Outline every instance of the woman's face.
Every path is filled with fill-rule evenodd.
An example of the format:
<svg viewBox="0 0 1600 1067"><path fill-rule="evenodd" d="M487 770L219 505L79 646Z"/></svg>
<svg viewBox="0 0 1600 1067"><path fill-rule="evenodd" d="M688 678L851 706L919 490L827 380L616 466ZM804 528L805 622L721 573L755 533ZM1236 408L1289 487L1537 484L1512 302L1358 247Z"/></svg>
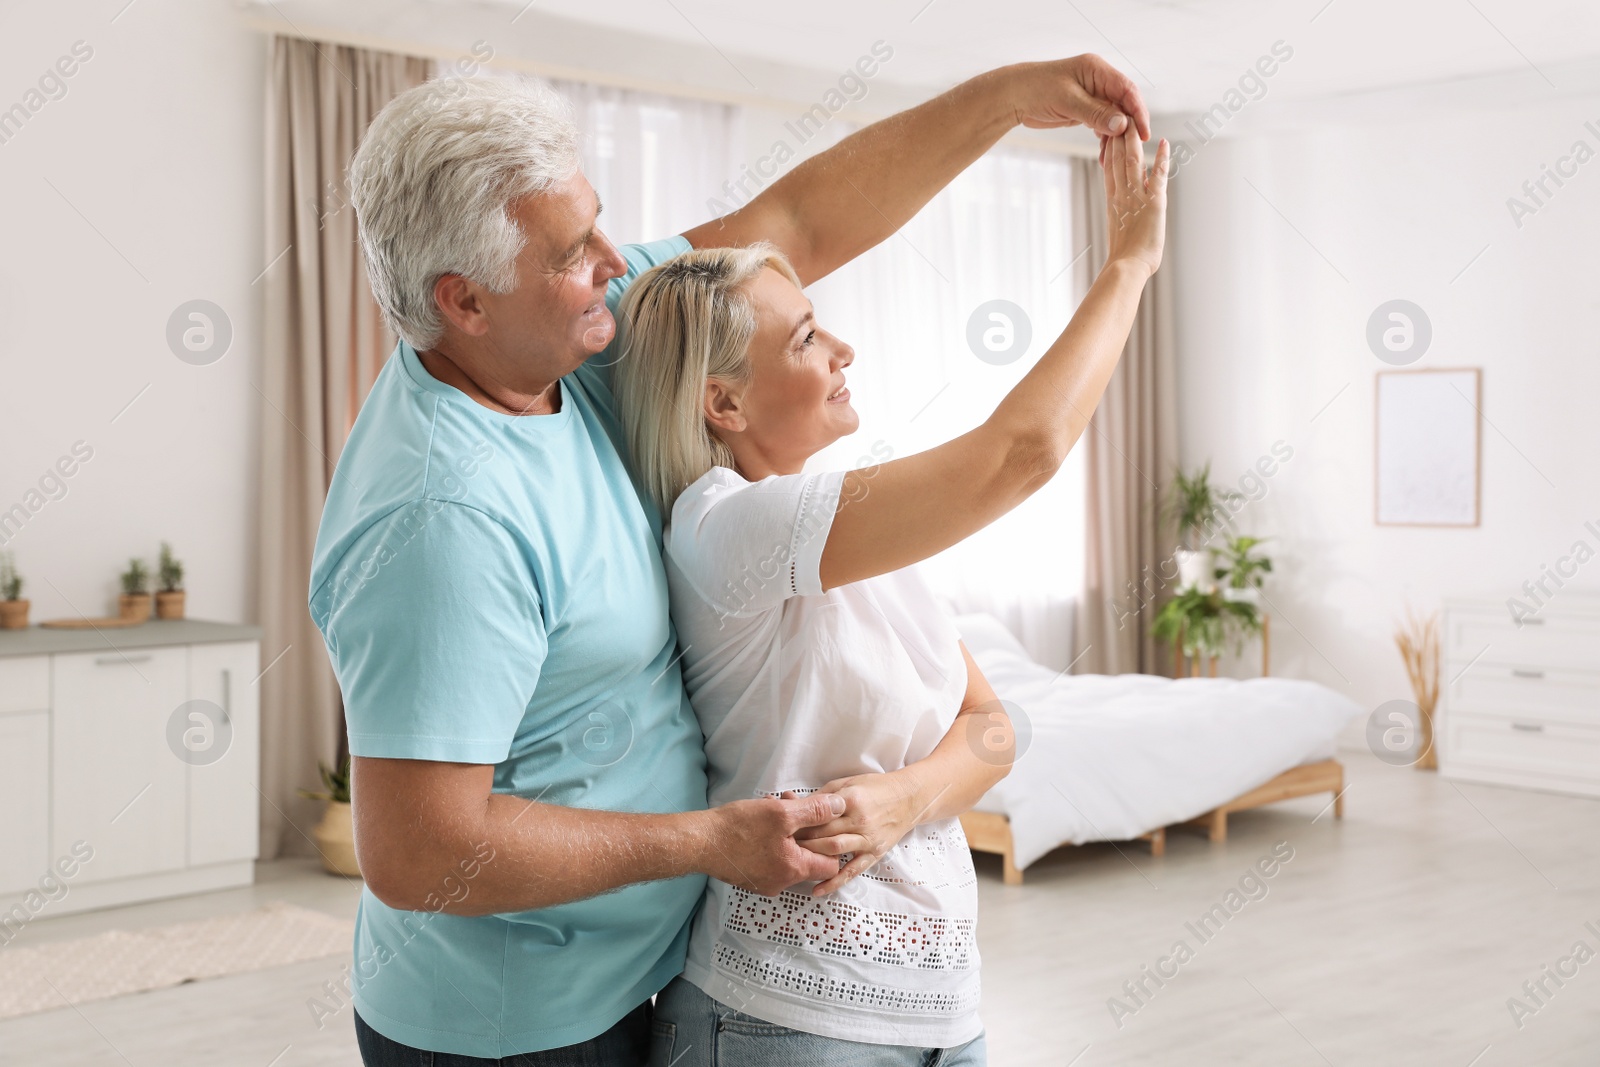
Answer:
<svg viewBox="0 0 1600 1067"><path fill-rule="evenodd" d="M808 457L859 427L859 417L852 407L843 372L854 360L853 348L817 325L810 301L788 278L768 267L750 284L749 293L757 315L757 328L749 350L750 380L742 386L712 386L707 395L708 414L729 444L748 477L759 478L771 473L797 473Z"/></svg>

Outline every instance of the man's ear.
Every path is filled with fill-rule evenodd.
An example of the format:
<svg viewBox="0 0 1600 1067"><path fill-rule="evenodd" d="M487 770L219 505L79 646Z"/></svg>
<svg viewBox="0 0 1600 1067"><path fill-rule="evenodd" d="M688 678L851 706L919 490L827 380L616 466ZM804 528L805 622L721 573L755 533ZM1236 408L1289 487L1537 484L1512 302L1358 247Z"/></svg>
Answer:
<svg viewBox="0 0 1600 1067"><path fill-rule="evenodd" d="M459 331L470 336L481 336L489 331L487 312L481 301L479 288L463 276L455 274L444 274L436 280L433 291L436 304L447 321Z"/></svg>
<svg viewBox="0 0 1600 1067"><path fill-rule="evenodd" d="M710 378L706 381L703 409L704 417L713 428L732 433L742 432L747 426L739 392L734 387L720 379Z"/></svg>

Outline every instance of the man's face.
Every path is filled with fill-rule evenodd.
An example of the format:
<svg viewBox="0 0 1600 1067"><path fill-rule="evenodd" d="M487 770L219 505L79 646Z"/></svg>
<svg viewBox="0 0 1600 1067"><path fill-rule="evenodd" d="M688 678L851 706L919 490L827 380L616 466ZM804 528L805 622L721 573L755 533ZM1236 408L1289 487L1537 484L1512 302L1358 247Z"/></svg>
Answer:
<svg viewBox="0 0 1600 1067"><path fill-rule="evenodd" d="M583 173L579 172L543 192L513 203L511 213L528 240L516 261L516 287L508 294L480 293L490 328L485 337L505 369L520 378L525 374L554 378L570 373L590 356L603 350L615 334L617 324L604 303L608 281L626 273L626 264L619 250L596 226L601 204Z"/></svg>

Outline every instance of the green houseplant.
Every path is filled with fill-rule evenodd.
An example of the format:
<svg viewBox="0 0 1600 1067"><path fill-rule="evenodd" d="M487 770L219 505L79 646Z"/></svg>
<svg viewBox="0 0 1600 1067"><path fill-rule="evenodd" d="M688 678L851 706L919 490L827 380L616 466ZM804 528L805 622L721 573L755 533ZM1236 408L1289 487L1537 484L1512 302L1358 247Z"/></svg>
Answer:
<svg viewBox="0 0 1600 1067"><path fill-rule="evenodd" d="M24 582L15 569L14 556L9 552L0 553L0 629L26 629L30 602L20 596Z"/></svg>
<svg viewBox="0 0 1600 1067"><path fill-rule="evenodd" d="M360 873L353 842L353 824L350 787L350 759L347 755L336 769L319 761L319 772L324 788L319 791L300 789L299 794L306 798L323 800L328 803L323 816L311 834L328 873L347 877L359 877Z"/></svg>
<svg viewBox="0 0 1600 1067"><path fill-rule="evenodd" d="M143 623L150 617L152 604L149 588L149 572L147 564L141 559L131 558L127 569L120 577L122 593L119 599L119 615L124 619Z"/></svg>
<svg viewBox="0 0 1600 1067"><path fill-rule="evenodd" d="M1243 499L1240 493L1214 486L1210 479L1210 465L1209 461L1190 474L1179 468L1175 470L1163 506L1165 520L1175 523L1179 546L1173 555L1178 566L1180 589L1202 585L1206 576L1202 547L1219 526L1226 527L1232 518L1229 505Z"/></svg>
<svg viewBox="0 0 1600 1067"><path fill-rule="evenodd" d="M1255 553L1265 539L1241 535L1230 538L1215 554L1216 565L1212 574L1229 599L1258 601L1265 576L1273 571L1272 559Z"/></svg>
<svg viewBox="0 0 1600 1067"><path fill-rule="evenodd" d="M158 565L158 590L155 601L157 619L175 620L184 618L186 596L183 586L184 567L182 563L174 557L170 544L162 541Z"/></svg>
<svg viewBox="0 0 1600 1067"><path fill-rule="evenodd" d="M1191 586L1179 592L1159 610L1152 625L1152 635L1179 648L1187 660L1199 657L1214 658L1226 651L1240 652L1246 638L1261 631L1261 619L1255 604L1249 601L1230 599L1219 589L1206 590Z"/></svg>

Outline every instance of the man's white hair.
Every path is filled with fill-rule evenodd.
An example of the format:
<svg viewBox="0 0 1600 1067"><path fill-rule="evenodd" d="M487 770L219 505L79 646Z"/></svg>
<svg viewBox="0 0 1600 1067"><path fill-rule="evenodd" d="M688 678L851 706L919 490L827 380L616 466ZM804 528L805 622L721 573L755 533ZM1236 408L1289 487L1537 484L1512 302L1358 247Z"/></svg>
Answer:
<svg viewBox="0 0 1600 1067"><path fill-rule="evenodd" d="M373 120L350 167L350 184L370 287L390 327L419 351L435 345L444 327L433 293L435 282L445 274L459 274L498 293L510 292L516 284L515 260L527 240L510 213L511 203L570 177L579 167L577 134L568 104L542 83L493 77L473 78L446 77L429 81L394 98Z"/></svg>

